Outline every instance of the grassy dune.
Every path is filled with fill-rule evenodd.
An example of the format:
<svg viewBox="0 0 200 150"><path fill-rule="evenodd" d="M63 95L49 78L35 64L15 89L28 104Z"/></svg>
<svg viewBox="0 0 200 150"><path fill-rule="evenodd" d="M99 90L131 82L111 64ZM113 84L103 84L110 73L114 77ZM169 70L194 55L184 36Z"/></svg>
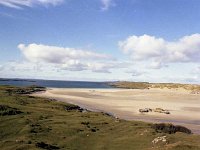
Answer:
<svg viewBox="0 0 200 150"><path fill-rule="evenodd" d="M113 82L108 84L114 87L121 88L136 89L140 89L157 88L166 88L170 89L181 88L188 90L192 90L190 91L196 90L200 91L200 85L185 84L173 83L157 83L141 82L132 82L122 81L118 82Z"/></svg>
<svg viewBox="0 0 200 150"><path fill-rule="evenodd" d="M187 150L191 149L196 150L200 150L200 135L187 134L178 132L174 134L170 134L159 132L152 128L152 124L141 122L120 120L104 113L99 113L83 110L77 106L46 99L42 98L37 98L22 94L15 91L24 91L18 88L1 86L0 89L0 150L25 150L47 149L52 150L56 149L71 150L137 150ZM165 136L166 136L166 141L160 141L154 144L152 142L155 138Z"/></svg>

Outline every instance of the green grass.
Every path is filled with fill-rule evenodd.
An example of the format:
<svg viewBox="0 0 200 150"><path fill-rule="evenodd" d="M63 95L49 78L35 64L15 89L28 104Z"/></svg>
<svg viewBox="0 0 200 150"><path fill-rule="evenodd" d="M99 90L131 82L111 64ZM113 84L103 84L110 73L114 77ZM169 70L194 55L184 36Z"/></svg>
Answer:
<svg viewBox="0 0 200 150"><path fill-rule="evenodd" d="M7 111L12 110L18 111L21 113L8 113L4 115L0 115L0 150L26 150L47 149L80 150L153 150L179 150L200 149L200 135L190 135L182 133L170 134L162 133L158 133L152 128L152 124L143 122L119 120L103 113L84 111L82 112L77 109L70 109L73 108L77 108L69 104L49 100L42 98L37 98L25 95L15 94L17 93L7 92L8 89L17 89L14 87L10 87L0 86L0 106L6 106ZM157 137L167 135L167 143L163 143L161 142L154 145L152 144L152 140Z"/></svg>

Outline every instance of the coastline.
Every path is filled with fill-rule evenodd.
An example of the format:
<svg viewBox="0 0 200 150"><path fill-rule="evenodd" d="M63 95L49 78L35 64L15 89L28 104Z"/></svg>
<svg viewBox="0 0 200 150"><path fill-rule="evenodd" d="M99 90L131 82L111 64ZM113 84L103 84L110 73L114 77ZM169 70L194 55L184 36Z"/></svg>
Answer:
<svg viewBox="0 0 200 150"><path fill-rule="evenodd" d="M182 89L145 89L141 90L137 89L85 89L77 88L73 89L65 88L50 88L45 92L35 93L31 95L36 96L50 98L55 99L59 101L70 103L78 105L83 108L93 111L100 111L104 112L109 113L121 119L130 120L137 120L147 122L151 122L155 123L160 122L166 122L187 127L193 131L193 133L200 134L200 121L199 117L200 107L200 94L191 94L190 91ZM166 109L170 111L170 115L158 113L144 113L142 114L137 111L141 108L161 108Z"/></svg>

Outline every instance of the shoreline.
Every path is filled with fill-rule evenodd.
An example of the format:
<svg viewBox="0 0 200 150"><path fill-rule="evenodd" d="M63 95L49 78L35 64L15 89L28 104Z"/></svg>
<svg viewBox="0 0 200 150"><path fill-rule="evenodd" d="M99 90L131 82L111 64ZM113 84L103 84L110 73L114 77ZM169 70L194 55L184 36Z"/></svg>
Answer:
<svg viewBox="0 0 200 150"><path fill-rule="evenodd" d="M50 98L56 99L56 100L73 104L77 105L81 107L92 111L103 112L111 114L121 119L130 120L135 120L154 123L166 122L184 126L192 130L192 132L196 134L200 134L200 119L198 115L200 111L200 95L192 95L189 91L181 89L149 89L151 90L143 89L142 90L136 89L96 89L66 88L51 88L46 91L41 93L35 93L31 95L36 96ZM138 112L139 108L161 108L169 110L171 114L149 113L142 114Z"/></svg>

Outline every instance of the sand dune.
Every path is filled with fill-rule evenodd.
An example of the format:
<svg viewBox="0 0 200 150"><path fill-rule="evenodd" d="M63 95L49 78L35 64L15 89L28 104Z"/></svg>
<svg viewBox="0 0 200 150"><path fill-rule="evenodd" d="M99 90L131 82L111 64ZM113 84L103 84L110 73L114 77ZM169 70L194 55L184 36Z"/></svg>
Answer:
<svg viewBox="0 0 200 150"><path fill-rule="evenodd" d="M57 100L79 105L79 106L95 111L102 111L110 113L120 118L130 120L138 120L152 122L170 122L176 124L183 125L191 129L196 133L200 133L200 94L190 94L190 91L182 89L147 89L143 90L129 89L66 89L54 88L52 89L48 89L46 92L33 94L36 96L52 98L58 99ZM154 109L157 108L161 108L169 110L171 114L165 114L153 112L141 114L138 110L141 108L150 108Z"/></svg>

